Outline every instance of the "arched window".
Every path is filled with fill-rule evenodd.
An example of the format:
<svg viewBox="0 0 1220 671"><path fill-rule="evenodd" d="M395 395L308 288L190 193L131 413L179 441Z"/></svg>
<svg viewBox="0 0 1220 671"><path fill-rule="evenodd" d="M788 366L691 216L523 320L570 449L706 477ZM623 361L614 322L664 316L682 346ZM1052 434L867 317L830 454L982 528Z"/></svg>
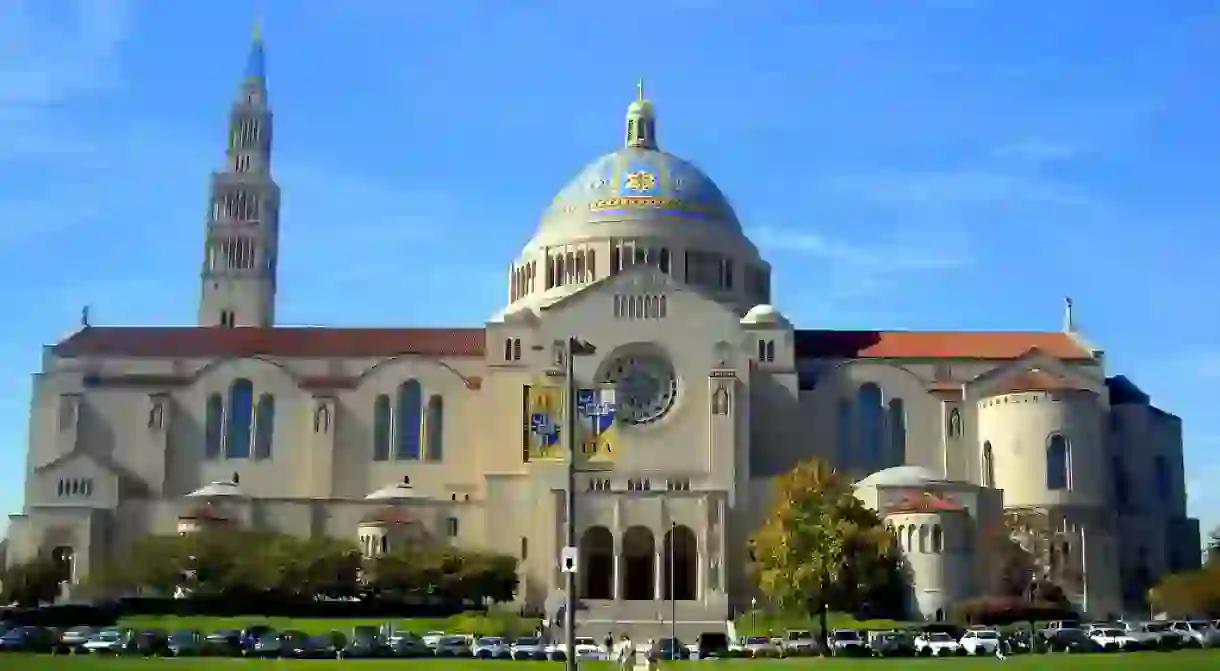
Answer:
<svg viewBox="0 0 1220 671"><path fill-rule="evenodd" d="M403 383L398 389L397 409L395 421L396 437L396 459L411 460L418 460L420 456L420 448L422 421L422 391L420 383L416 380L412 379Z"/></svg>
<svg viewBox="0 0 1220 671"><path fill-rule="evenodd" d="M391 437L391 401L388 395L382 394L377 397L374 404L373 433L373 461L387 461L390 455Z"/></svg>
<svg viewBox="0 0 1220 671"><path fill-rule="evenodd" d="M838 403L836 421L836 449L837 455L835 467L839 470L845 472L852 467L853 438L854 432L851 402L847 399L840 399Z"/></svg>
<svg viewBox="0 0 1220 671"><path fill-rule="evenodd" d="M1070 452L1070 446L1066 438L1059 434L1053 434L1049 439L1046 451L1046 485L1048 490L1062 490L1069 489L1071 485Z"/></svg>
<svg viewBox="0 0 1220 671"><path fill-rule="evenodd" d="M275 398L270 394L262 394L259 398L256 408L255 421L255 436L254 459L269 459L272 455L272 447L274 436L275 414Z"/></svg>
<svg viewBox="0 0 1220 671"><path fill-rule="evenodd" d="M890 465L901 465L906 463L906 428L905 407L902 399L896 398L890 401L888 407L888 425L890 436Z"/></svg>
<svg viewBox="0 0 1220 671"><path fill-rule="evenodd" d="M939 524L932 526L932 536L931 540L932 552L937 553L943 552L944 546L944 537L942 528Z"/></svg>
<svg viewBox="0 0 1220 671"><path fill-rule="evenodd" d="M919 525L919 553L927 553L929 549L929 530L927 525Z"/></svg>
<svg viewBox="0 0 1220 671"><path fill-rule="evenodd" d="M427 460L438 461L443 458L444 426L444 410L443 397L439 395L432 395L429 399L427 408L426 425L427 437L426 454Z"/></svg>
<svg viewBox="0 0 1220 671"><path fill-rule="evenodd" d="M229 396L229 405L225 441L225 458L248 458L250 454L251 431L253 421L254 401L253 386L250 380L242 378L234 381L230 387Z"/></svg>
<svg viewBox="0 0 1220 671"><path fill-rule="evenodd" d="M1168 461L1165 456L1156 456L1154 462L1155 474L1157 491L1159 496L1162 501L1168 501L1172 497L1173 489L1172 476Z"/></svg>
<svg viewBox="0 0 1220 671"><path fill-rule="evenodd" d="M219 457L222 451L224 419L224 404L223 397L219 394L213 394L208 397L206 405L205 418L204 456L208 459L214 459Z"/></svg>
<svg viewBox="0 0 1220 671"><path fill-rule="evenodd" d="M981 466L981 484L985 487L995 487L995 471L993 450L990 442L986 441L983 446Z"/></svg>
<svg viewBox="0 0 1220 671"><path fill-rule="evenodd" d="M857 393L857 420L858 442L857 450L863 467L872 470L881 468L883 461L884 427L884 412L881 389L877 384L869 382L860 386Z"/></svg>

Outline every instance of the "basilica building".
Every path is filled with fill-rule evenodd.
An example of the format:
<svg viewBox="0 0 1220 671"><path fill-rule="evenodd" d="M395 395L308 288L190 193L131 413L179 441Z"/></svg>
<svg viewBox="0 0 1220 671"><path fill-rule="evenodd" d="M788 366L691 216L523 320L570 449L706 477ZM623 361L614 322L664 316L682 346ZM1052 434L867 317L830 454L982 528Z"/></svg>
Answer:
<svg viewBox="0 0 1220 671"><path fill-rule="evenodd" d="M831 331L796 327L772 301L771 271L720 188L691 162L664 151L656 107L640 93L627 109L621 146L593 160L557 192L519 255L507 265L505 305L482 325L429 328L284 327L275 323L281 196L272 171L272 127L261 40L256 40L230 116L224 167L212 175L195 326L83 326L65 340L46 347L33 385L24 508L11 517L8 562L46 553L60 561L71 584L148 533L185 533L220 524L353 539L371 556L424 538L519 556L521 605L547 609L564 583L559 561L566 515L576 516L581 628L595 634L674 618L689 632L704 631L751 604L746 540L767 510L773 478L811 456L830 461L893 529L914 578L908 605L912 618L942 619L955 601L996 592L998 554L1006 538L1017 538L1083 610L1100 615L1135 609L1158 574L1198 563L1199 530L1186 511L1181 420L1156 406L1132 381L1108 369L1104 351L1078 333L1068 304L1061 330L1017 332ZM565 509L568 442L577 461L575 506ZM565 406L574 409L571 434L566 436Z"/></svg>

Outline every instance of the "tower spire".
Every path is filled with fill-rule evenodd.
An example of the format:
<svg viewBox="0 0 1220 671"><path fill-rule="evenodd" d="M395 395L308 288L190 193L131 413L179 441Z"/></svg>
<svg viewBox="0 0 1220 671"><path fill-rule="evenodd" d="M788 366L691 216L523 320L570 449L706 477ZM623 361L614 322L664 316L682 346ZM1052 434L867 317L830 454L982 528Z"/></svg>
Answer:
<svg viewBox="0 0 1220 671"><path fill-rule="evenodd" d="M656 133L656 116L654 106L645 96L643 79L637 82L637 98L629 106L626 117L626 146L636 148L654 150L658 149Z"/></svg>
<svg viewBox="0 0 1220 671"><path fill-rule="evenodd" d="M202 271L198 323L202 326L238 327L243 326L267 327L274 325L278 242L279 189L271 174L272 138L272 115L268 101L261 15L256 22L238 94L230 110L225 167L212 175L210 191L211 205L207 222L205 254Z"/></svg>

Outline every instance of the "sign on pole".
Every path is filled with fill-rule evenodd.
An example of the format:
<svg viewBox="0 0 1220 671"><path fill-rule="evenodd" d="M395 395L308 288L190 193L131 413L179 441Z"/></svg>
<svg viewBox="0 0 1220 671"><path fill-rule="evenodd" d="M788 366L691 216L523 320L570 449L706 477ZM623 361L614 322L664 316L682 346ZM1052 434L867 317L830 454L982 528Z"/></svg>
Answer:
<svg viewBox="0 0 1220 671"><path fill-rule="evenodd" d="M574 574L578 572L578 551L577 547L567 546L562 549L560 565L562 573L570 573Z"/></svg>

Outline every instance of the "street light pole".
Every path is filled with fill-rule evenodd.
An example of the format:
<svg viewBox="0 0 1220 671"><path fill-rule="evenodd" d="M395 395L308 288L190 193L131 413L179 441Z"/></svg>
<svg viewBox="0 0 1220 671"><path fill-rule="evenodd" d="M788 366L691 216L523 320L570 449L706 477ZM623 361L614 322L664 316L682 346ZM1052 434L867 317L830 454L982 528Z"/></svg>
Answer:
<svg viewBox="0 0 1220 671"><path fill-rule="evenodd" d="M577 442L575 438L576 384L574 378L574 358L580 342L575 338L569 336L566 340L565 355L565 406L563 431L567 449L565 505L566 512L565 527L565 545L569 548L576 548L575 503L576 475L576 454ZM565 614L564 623L565 665L566 671L577 671L575 652L575 605L576 573L568 570L565 574Z"/></svg>
<svg viewBox="0 0 1220 671"><path fill-rule="evenodd" d="M671 521L670 539L669 546L669 565L670 577L669 583L671 602L671 629L670 660L672 661L677 658L676 615L676 575L675 571L676 563L676 535L677 523Z"/></svg>

